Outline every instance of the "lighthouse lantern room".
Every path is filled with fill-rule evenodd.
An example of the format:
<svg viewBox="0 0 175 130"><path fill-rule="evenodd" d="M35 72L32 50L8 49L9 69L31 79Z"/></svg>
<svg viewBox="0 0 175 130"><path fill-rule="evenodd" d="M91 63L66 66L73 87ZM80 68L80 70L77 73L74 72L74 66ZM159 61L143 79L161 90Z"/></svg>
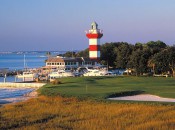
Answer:
<svg viewBox="0 0 175 130"><path fill-rule="evenodd" d="M98 24L95 22L94 21L91 25L91 29L86 33L87 38L89 39L89 57L90 59L99 60L100 56L100 39L103 35L102 30L98 29Z"/></svg>

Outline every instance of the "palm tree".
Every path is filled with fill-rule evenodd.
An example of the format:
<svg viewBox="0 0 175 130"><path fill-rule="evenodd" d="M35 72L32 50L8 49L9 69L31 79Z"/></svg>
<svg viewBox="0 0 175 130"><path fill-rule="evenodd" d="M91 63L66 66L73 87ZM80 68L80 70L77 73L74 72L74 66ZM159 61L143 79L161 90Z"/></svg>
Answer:
<svg viewBox="0 0 175 130"><path fill-rule="evenodd" d="M152 68L153 73L155 76L155 62L153 58L150 58L148 61L148 67Z"/></svg>
<svg viewBox="0 0 175 130"><path fill-rule="evenodd" d="M49 59L51 55L51 52L46 52L46 55L48 58Z"/></svg>

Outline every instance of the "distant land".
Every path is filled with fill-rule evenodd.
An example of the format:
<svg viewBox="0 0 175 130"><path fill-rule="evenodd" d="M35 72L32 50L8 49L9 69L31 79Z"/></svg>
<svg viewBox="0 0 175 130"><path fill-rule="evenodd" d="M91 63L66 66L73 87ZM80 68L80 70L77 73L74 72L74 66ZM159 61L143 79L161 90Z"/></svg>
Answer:
<svg viewBox="0 0 175 130"><path fill-rule="evenodd" d="M70 51L68 50L66 51L0 51L0 54L37 54L42 53L42 54L47 52L51 52L51 54L54 54L52 55L57 54L63 54L68 51ZM78 52L81 50L71 50L74 52Z"/></svg>

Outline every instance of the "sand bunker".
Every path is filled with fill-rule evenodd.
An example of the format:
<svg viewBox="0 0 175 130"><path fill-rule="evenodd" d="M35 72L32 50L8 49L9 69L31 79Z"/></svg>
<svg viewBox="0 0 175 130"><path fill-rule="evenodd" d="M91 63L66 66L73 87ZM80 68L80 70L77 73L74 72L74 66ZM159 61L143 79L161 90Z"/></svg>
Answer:
<svg viewBox="0 0 175 130"><path fill-rule="evenodd" d="M158 96L147 94L142 94L138 95L130 96L121 97L109 98L107 99L114 100L121 100L136 101L149 101L164 102L175 102L175 99L171 98L163 98Z"/></svg>

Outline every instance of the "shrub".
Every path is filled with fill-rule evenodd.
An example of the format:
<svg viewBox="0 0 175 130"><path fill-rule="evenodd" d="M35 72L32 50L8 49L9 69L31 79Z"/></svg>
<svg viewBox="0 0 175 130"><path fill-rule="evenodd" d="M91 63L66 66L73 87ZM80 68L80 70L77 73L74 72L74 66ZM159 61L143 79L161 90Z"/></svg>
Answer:
<svg viewBox="0 0 175 130"><path fill-rule="evenodd" d="M51 82L54 86L55 85L61 84L61 81L57 80L59 79L55 79Z"/></svg>

